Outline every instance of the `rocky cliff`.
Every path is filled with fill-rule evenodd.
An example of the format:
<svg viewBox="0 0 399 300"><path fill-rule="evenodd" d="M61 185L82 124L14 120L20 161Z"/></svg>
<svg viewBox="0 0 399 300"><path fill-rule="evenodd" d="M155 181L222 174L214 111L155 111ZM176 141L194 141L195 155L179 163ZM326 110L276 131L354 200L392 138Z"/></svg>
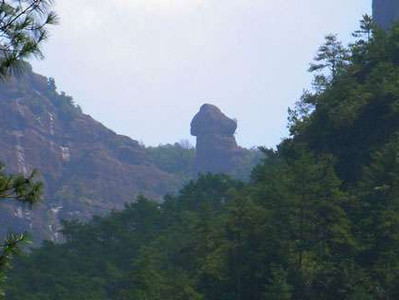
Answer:
<svg viewBox="0 0 399 300"><path fill-rule="evenodd" d="M30 71L21 78L13 78L0 84L0 161L4 162L10 172L28 173L34 168L39 169L45 185L45 195L42 203L31 210L5 203L0 203L0 234L3 235L9 229L21 231L29 229L37 240L45 238L56 239L60 219L75 219L86 220L95 214L104 214L115 208L122 208L126 202L131 202L135 195L141 194L157 198L170 191L170 187L177 185L175 176L161 170L152 163L143 147L137 142L125 136L118 135L90 117L82 113L79 107L73 104L72 98L56 91L54 82Z"/></svg>
<svg viewBox="0 0 399 300"><path fill-rule="evenodd" d="M191 134L197 137L195 164L195 170L201 173L205 173L209 172L214 173L229 173L234 170L243 154L242 149L238 147L234 135L237 128L237 123L223 114L216 106L209 104L204 104L200 109L191 122Z"/></svg>
<svg viewBox="0 0 399 300"><path fill-rule="evenodd" d="M373 0L373 15L374 19L377 23L380 26L384 29L389 29L392 25L394 23L399 21L399 1L397 0Z"/></svg>

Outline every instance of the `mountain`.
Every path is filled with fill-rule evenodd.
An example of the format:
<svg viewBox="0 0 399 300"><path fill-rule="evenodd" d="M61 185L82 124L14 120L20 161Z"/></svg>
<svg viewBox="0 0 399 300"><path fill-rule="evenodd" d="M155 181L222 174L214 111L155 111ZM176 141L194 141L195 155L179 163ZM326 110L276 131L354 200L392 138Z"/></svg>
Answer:
<svg viewBox="0 0 399 300"><path fill-rule="evenodd" d="M179 184L179 177L157 167L144 147L134 140L111 131L88 115L84 114L78 106L74 105L72 98L63 93L58 93L53 80L34 73L30 69L24 76L14 77L0 84L0 161L4 162L9 171L27 174L34 169L38 169L45 184L45 190L43 202L32 210L23 208L6 203L1 204L0 217L2 225L0 231L3 236L8 229L20 231L28 229L34 233L36 239L50 238L56 240L60 219L88 220L93 215L101 215L115 209L123 208L125 203L130 202L139 194L146 195L158 200L164 193L173 192Z"/></svg>

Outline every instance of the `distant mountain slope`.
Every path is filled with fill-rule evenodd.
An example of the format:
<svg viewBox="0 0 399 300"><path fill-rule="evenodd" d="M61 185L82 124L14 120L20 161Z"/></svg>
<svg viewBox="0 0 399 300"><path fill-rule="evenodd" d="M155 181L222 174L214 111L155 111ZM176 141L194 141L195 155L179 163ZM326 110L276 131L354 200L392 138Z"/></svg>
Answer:
<svg viewBox="0 0 399 300"><path fill-rule="evenodd" d="M25 76L0 83L0 158L11 172L29 173L34 168L39 169L45 183L45 198L41 205L31 211L3 203L0 211L0 234L4 234L9 228L16 230L31 230L37 238L57 238L59 219L68 218L88 219L94 214L103 214L115 208L122 208L124 203L132 201L134 195L142 194L157 198L173 190L178 184L178 177L161 170L153 164L145 149L137 142L125 136L118 135L90 117L82 113L79 107L74 105L72 98L56 91L54 81L29 71Z"/></svg>

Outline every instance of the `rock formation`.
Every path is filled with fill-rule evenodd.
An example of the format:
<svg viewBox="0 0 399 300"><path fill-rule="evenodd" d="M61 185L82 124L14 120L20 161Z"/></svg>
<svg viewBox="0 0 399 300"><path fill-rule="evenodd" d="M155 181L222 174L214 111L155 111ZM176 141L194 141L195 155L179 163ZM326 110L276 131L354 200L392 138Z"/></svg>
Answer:
<svg viewBox="0 0 399 300"><path fill-rule="evenodd" d="M197 138L196 151L195 168L196 172L205 173L209 172L214 173L230 172L234 168L241 153L241 149L237 145L234 135L237 128L237 122L225 116L216 106L209 104L205 104L201 106L200 111L196 114L191 123L191 135L196 136Z"/></svg>
<svg viewBox="0 0 399 300"><path fill-rule="evenodd" d="M29 71L23 78L13 78L5 82L0 82L0 161L4 162L9 172L29 173L35 168L40 171L45 185L45 196L42 202L31 210L2 201L0 205L0 237L9 230L19 232L27 230L34 235L35 240L45 239L57 239L60 219L71 219L88 220L93 215L101 215L109 212L113 209L123 208L125 203L133 201L135 195L143 194L157 200L166 193L175 191L168 188L177 185L174 175L161 170L149 158L145 149L137 142L125 136L118 135L90 117L73 104L72 99L64 94L56 92L54 83L46 78Z"/></svg>
<svg viewBox="0 0 399 300"><path fill-rule="evenodd" d="M374 19L377 23L381 27L386 30L390 28L393 24L394 23L399 21L399 1L397 0L373 0L373 15Z"/></svg>

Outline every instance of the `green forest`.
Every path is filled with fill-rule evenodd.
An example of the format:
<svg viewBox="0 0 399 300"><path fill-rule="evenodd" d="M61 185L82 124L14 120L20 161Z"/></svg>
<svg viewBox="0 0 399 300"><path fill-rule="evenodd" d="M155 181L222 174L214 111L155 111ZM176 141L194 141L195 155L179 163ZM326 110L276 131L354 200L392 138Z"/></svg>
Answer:
<svg viewBox="0 0 399 300"><path fill-rule="evenodd" d="M70 221L63 224L64 243L58 244L47 242L13 261L13 268L3 286L8 300L93 299L186 300L228 300L349 299L353 300L382 299L399 299L399 25L386 32L377 28L370 17L364 16L351 44L345 47L334 34L327 36L309 69L314 75L313 85L289 112L290 137L284 140L274 149L262 149L263 161L254 168L249 182L242 182L224 175L205 174L190 182L176 195L166 195L162 204L140 196L122 211L115 211L104 217L95 217L87 224ZM185 173L190 155L182 163L181 171ZM163 158L153 150L153 154L160 162ZM168 149L174 155L173 146Z"/></svg>

